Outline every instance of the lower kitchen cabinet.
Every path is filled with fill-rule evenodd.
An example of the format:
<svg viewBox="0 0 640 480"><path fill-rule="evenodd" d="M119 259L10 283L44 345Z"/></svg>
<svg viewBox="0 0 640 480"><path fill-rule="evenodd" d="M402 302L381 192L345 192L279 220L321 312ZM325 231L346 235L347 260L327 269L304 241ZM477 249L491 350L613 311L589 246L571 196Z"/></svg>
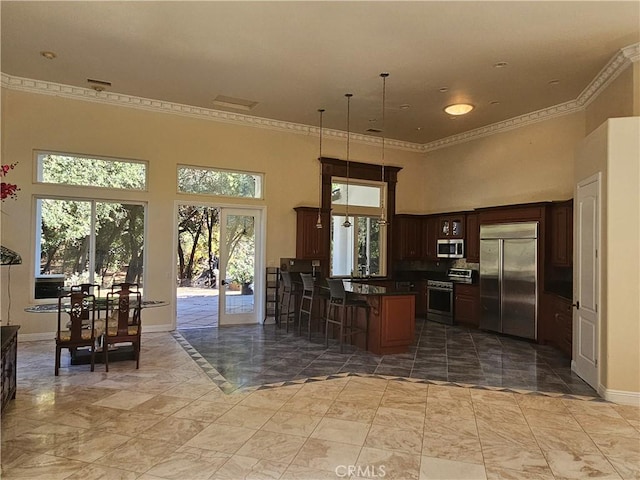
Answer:
<svg viewBox="0 0 640 480"><path fill-rule="evenodd" d="M475 327L479 327L480 303L480 290L478 284L454 284L454 322Z"/></svg>
<svg viewBox="0 0 640 480"><path fill-rule="evenodd" d="M540 314L540 329L539 334L541 342L553 345L571 358L572 354L573 319L572 304L571 300L551 293L543 293L543 303Z"/></svg>

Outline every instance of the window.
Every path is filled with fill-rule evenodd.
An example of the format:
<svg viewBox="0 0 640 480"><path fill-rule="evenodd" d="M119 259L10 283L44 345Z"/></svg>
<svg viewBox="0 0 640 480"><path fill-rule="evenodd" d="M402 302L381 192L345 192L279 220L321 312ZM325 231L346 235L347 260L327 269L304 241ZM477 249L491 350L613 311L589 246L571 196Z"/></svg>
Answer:
<svg viewBox="0 0 640 480"><path fill-rule="evenodd" d="M35 275L35 298L48 298L57 297L59 287L83 283L97 283L106 289L114 284L125 282L137 283L142 287L145 206L141 204L88 200L40 198L36 200L36 259L38 259Z"/></svg>
<svg viewBox="0 0 640 480"><path fill-rule="evenodd" d="M262 174L230 171L200 167L178 166L178 192L184 193L249 198L262 198L262 186L263 178Z"/></svg>
<svg viewBox="0 0 640 480"><path fill-rule="evenodd" d="M384 276L385 272L386 236L378 223L380 217L382 201L385 194L385 184L380 182L348 181L348 213L352 227L343 227L347 213L347 184L346 179L333 178L332 185L331 258L331 276Z"/></svg>
<svg viewBox="0 0 640 480"><path fill-rule="evenodd" d="M147 166L145 162L127 160L91 157L47 152L37 152L37 181L43 183L51 183L65 185L100 187L115 189L140 190L146 190Z"/></svg>

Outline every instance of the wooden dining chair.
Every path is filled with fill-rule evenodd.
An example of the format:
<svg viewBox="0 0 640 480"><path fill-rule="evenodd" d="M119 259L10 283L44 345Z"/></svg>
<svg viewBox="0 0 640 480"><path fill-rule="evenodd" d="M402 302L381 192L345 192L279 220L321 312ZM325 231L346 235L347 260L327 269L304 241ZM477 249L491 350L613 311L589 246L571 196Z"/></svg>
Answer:
<svg viewBox="0 0 640 480"><path fill-rule="evenodd" d="M58 298L57 326L56 343L55 376L59 376L61 349L68 348L71 355L78 347L89 347L91 354L91 371L94 372L95 362L96 341L102 334L102 329L96 326L96 305L95 296L80 292L72 292Z"/></svg>
<svg viewBox="0 0 640 480"><path fill-rule="evenodd" d="M109 347L116 344L127 343L131 343L136 361L136 370L139 366L141 339L141 317L142 297L140 292L133 292L126 289L116 291L107 293L107 324L103 339L103 347L105 366L106 371L109 372Z"/></svg>

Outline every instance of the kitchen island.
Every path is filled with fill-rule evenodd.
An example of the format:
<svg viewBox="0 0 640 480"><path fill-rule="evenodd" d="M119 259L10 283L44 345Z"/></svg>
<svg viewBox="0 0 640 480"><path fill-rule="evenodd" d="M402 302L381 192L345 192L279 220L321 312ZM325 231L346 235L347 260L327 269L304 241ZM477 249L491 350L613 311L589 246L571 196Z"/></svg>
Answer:
<svg viewBox="0 0 640 480"><path fill-rule="evenodd" d="M344 285L348 295L366 301L370 308L368 336L368 351L378 355L405 353L414 342L415 320L415 293L406 288L397 288L393 286L381 286L352 281L344 281ZM358 326L364 327L366 320L365 312L360 309L356 309L358 313L356 321ZM364 335L357 335L352 339L356 346L365 350L365 340Z"/></svg>

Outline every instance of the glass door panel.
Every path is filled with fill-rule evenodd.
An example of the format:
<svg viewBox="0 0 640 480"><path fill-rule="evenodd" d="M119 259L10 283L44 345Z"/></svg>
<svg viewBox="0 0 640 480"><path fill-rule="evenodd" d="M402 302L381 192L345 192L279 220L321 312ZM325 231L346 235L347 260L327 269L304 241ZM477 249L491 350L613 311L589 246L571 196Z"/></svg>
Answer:
<svg viewBox="0 0 640 480"><path fill-rule="evenodd" d="M260 218L260 211L240 209L222 208L221 215L220 272L221 281L220 290L220 325L259 323L255 291L260 290L262 275L258 275L256 249Z"/></svg>

